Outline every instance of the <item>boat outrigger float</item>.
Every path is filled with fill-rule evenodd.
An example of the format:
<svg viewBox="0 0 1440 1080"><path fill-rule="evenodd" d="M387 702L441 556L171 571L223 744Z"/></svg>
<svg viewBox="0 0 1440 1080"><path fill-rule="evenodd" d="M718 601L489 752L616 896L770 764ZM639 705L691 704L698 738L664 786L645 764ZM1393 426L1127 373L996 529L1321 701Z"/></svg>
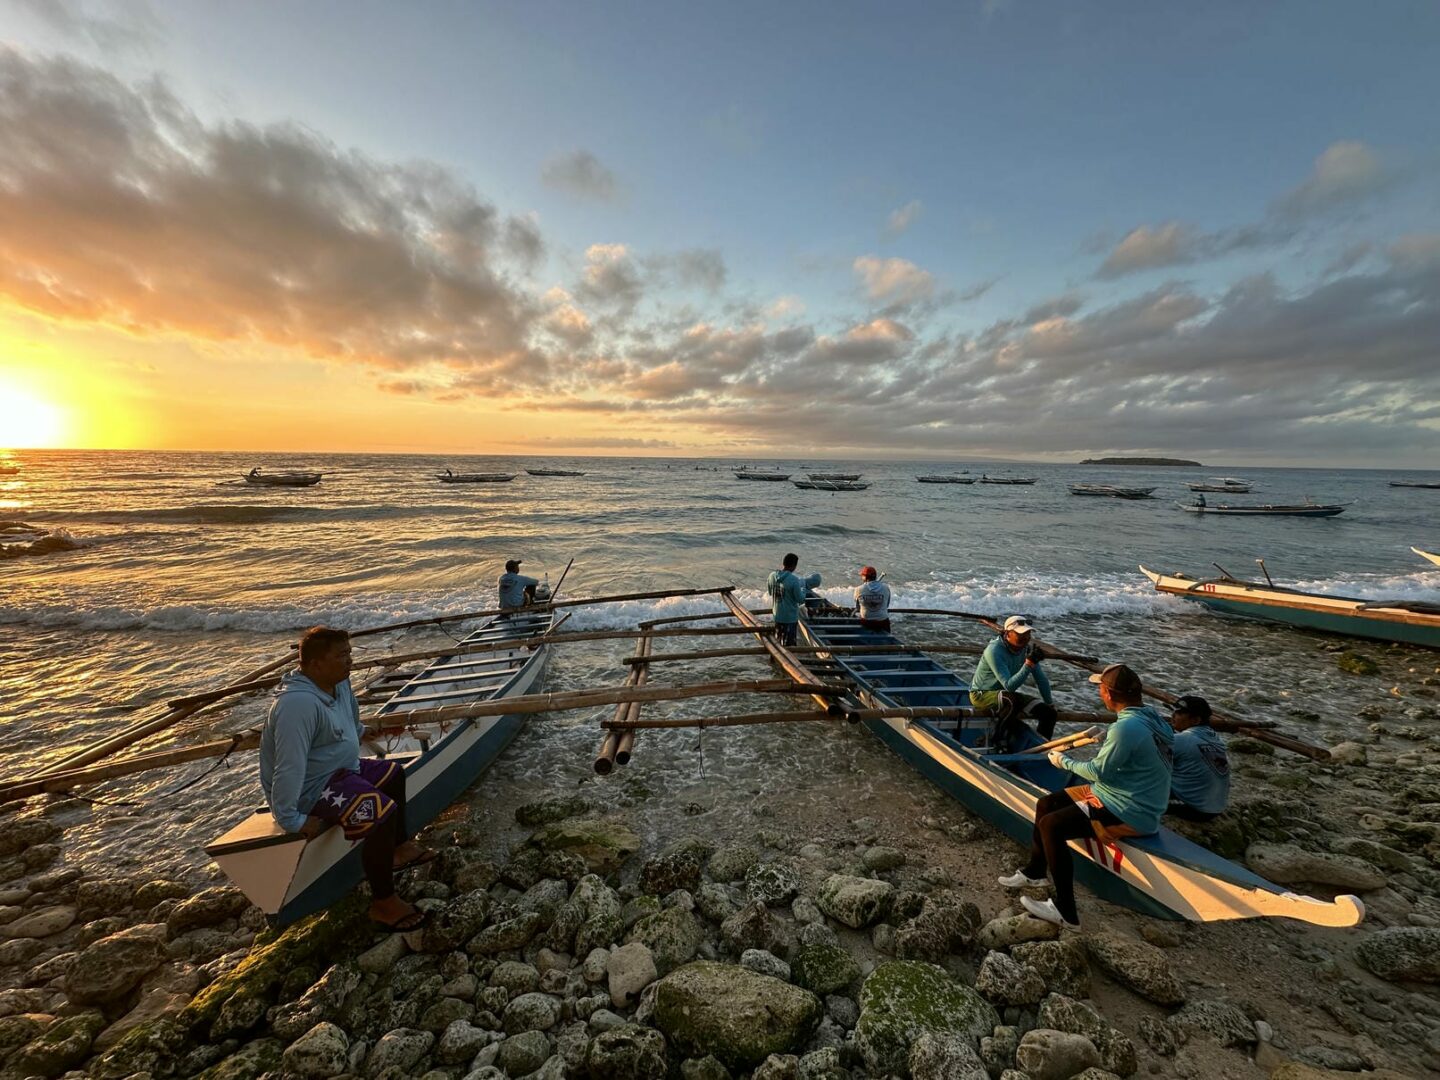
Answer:
<svg viewBox="0 0 1440 1080"><path fill-rule="evenodd" d="M1157 591L1199 602L1217 611L1309 629L1384 641L1440 648L1440 604L1405 599L1369 600L1286 588L1269 581L1260 583L1236 579L1222 569L1220 577L1196 579L1182 573L1167 575L1153 572L1142 565L1138 568L1153 583Z"/></svg>

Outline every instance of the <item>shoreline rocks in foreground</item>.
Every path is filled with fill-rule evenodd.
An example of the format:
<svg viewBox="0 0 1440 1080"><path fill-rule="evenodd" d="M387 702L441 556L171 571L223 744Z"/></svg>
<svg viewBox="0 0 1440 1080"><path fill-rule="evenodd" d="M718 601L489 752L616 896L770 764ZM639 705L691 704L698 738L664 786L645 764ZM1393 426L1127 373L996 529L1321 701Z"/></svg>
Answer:
<svg viewBox="0 0 1440 1080"><path fill-rule="evenodd" d="M635 831L573 797L541 800L516 812L531 834L501 861L469 845L486 832L461 816L429 831L442 856L402 888L432 916L423 930L400 936L374 932L360 896L277 934L237 890L139 878L91 879L58 863L63 830L48 815L25 810L0 818L0 857L10 875L0 887L0 1077L162 1078L192 1076L463 1080L640 1080L648 1078L794 1080L983 1080L1235 1075L1328 1076L1406 1062L1421 1070L1440 1068L1440 921L1420 885L1431 872L1398 848L1350 837L1339 852L1310 844L1292 816L1284 838L1273 827L1275 809L1241 808L1224 824L1251 862L1281 876L1367 891L1383 914L1374 929L1327 937L1330 949L1278 928L1318 987L1287 987L1288 1001L1322 1009L1332 1030L1294 1028L1278 1020L1284 1009L1187 976L1177 961L1197 930L1140 920L1141 936L1091 914L1084 933L1068 933L957 889L942 868L913 865L903 850L876 842L874 823L853 824L861 843L789 847L773 832L757 844L686 837L650 854ZM971 842L996 844L994 836L957 827ZM955 845L921 821L928 843Z"/></svg>

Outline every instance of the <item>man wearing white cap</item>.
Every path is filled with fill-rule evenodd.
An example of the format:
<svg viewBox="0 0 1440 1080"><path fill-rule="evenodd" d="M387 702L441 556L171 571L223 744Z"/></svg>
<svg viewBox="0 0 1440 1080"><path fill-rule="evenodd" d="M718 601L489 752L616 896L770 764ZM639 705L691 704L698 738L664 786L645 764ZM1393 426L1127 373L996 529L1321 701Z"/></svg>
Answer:
<svg viewBox="0 0 1440 1080"><path fill-rule="evenodd" d="M1016 731L1006 731L1023 718L1033 720L1038 734L1047 741L1053 735L1056 717L1049 680L1040 665L1041 657L1033 642L1034 628L1023 615L1012 615L1004 621L1002 632L985 649L977 665L970 687L970 700L974 707L988 709L997 718L994 745L1007 746L1015 742ZM1030 679L1040 694L1039 699L1017 692Z"/></svg>

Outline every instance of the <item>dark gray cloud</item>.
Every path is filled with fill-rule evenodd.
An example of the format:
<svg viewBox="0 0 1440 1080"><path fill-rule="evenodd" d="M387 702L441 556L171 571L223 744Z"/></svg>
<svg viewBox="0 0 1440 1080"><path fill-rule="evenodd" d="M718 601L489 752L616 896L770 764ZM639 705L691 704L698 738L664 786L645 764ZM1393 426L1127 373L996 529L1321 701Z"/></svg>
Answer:
<svg viewBox="0 0 1440 1080"><path fill-rule="evenodd" d="M615 202L621 198L621 188L615 174L588 150L578 149L547 161L541 170L541 181L547 186L580 198L600 202Z"/></svg>

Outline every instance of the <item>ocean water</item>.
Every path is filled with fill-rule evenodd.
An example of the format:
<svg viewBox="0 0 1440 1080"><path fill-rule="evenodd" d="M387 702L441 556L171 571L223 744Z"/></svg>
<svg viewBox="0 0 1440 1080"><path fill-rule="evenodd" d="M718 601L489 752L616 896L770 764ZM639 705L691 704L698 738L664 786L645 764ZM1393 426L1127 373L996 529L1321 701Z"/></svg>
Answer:
<svg viewBox="0 0 1440 1080"><path fill-rule="evenodd" d="M170 698L213 687L282 654L301 629L322 622L353 629L405 619L452 616L491 606L505 558L523 558L525 572L554 581L573 557L564 591L570 598L665 588L733 587L754 607L765 577L787 550L824 577L823 593L847 601L861 564L878 566L903 606L1034 616L1045 639L1074 651L1127 662L1174 692L1199 692L1246 716L1277 720L1292 733L1324 743L1361 731L1357 702L1386 688L1337 671L1333 638L1219 616L1153 592L1136 567L1206 576L1216 562L1238 576L1258 576L1261 557L1277 582L1368 597L1440 598L1440 571L1408 551L1440 548L1440 490L1388 488L1401 475L1369 471L1228 469L1256 482L1252 502L1354 501L1337 519L1245 519L1183 514L1174 503L1191 498L1183 483L1220 470L999 463L750 462L793 471L858 471L873 486L857 493L802 492L788 483L740 482L722 461L600 458L537 459L22 451L0 482L0 726L0 773L10 779L154 711ZM825 773L866 789L919 784L862 732L802 726L651 734L610 791L704 792L716 814L744 814L721 794L739 785L749 792ZM252 759L237 758L178 796L170 790L210 768L203 763L101 786L92 826L71 830L71 857L205 874L204 843L259 800ZM590 778L598 713L537 717L484 782L520 792L546 782L606 787ZM622 683L631 642L610 641L557 647L545 685L551 691ZM576 608L566 630L630 626L644 618L719 610L703 596ZM142 746L153 750L260 723L267 701L253 697L224 712L204 713ZM741 658L656 668L654 682L770 677L757 659ZM364 639L361 657L440 646L465 628L457 622ZM907 641L984 643L984 631L970 621L909 617L896 622ZM308 489L262 489L235 482L253 465L324 470L323 483ZM914 476L953 469L1039 477L1034 487L919 485ZM1158 486L1157 499L1135 502L1070 496L1066 485L1078 481ZM711 699L654 708L655 715L715 715L776 707L773 701ZM1434 671L1434 652L1362 643L1357 648L1407 672ZM510 484L441 485L433 474L444 469L519 472ZM1081 674L1051 666L1060 700L1087 709L1095 702ZM585 469L581 478L528 477L524 465ZM60 537L32 550L24 528Z"/></svg>

